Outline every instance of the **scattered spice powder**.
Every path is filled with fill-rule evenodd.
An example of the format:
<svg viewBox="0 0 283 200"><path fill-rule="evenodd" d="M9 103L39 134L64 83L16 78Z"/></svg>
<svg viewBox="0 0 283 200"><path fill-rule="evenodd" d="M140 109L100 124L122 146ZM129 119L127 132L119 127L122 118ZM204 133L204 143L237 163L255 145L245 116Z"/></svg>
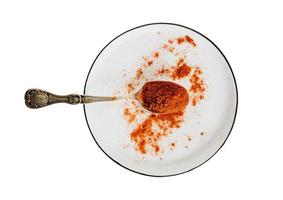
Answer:
<svg viewBox="0 0 283 200"><path fill-rule="evenodd" d="M173 51L174 53L175 47L172 46L171 43L167 43L169 44L164 44L163 47L163 49L167 50L167 51L172 53Z"/></svg>
<svg viewBox="0 0 283 200"><path fill-rule="evenodd" d="M135 88L134 87L132 83L128 83L127 85L128 93L132 93L130 92L134 91Z"/></svg>
<svg viewBox="0 0 283 200"><path fill-rule="evenodd" d="M176 143L175 142L171 142L173 143L170 143L170 150L172 150L176 147Z"/></svg>
<svg viewBox="0 0 283 200"><path fill-rule="evenodd" d="M123 145L122 146L123 149L129 148L129 144L125 144Z"/></svg>
<svg viewBox="0 0 283 200"><path fill-rule="evenodd" d="M185 38L187 42L189 42L194 48L196 45L196 44L192 38L190 36L186 35Z"/></svg>
<svg viewBox="0 0 283 200"><path fill-rule="evenodd" d="M190 36L186 35L183 37L181 37L177 38L178 45L179 44L181 44L185 42L185 41L192 45L194 48L196 45L196 44L192 38Z"/></svg>
<svg viewBox="0 0 283 200"><path fill-rule="evenodd" d="M173 52L175 48L174 47L171 47L167 50L170 50L168 51L172 53Z"/></svg>
<svg viewBox="0 0 283 200"><path fill-rule="evenodd" d="M129 110L129 108L125 108L124 111L124 113L123 113L126 118L127 116L128 123L132 123L135 119L136 117L135 113L131 113Z"/></svg>
<svg viewBox="0 0 283 200"><path fill-rule="evenodd" d="M135 102L137 101L131 101L131 104L133 108L131 112L130 109L127 107L124 108L124 110L123 114L125 118L126 118L128 123L132 123L135 122L136 118L138 114L143 114L144 112L140 106Z"/></svg>
<svg viewBox="0 0 283 200"><path fill-rule="evenodd" d="M178 64L174 67L172 67L173 71L171 77L173 80L178 79L180 79L188 76L189 75L191 71L191 67L189 66L185 63L183 58L182 58L176 63Z"/></svg>
<svg viewBox="0 0 283 200"><path fill-rule="evenodd" d="M191 84L191 86L189 90L191 93L192 105L194 106L196 105L198 101L202 100L204 98L205 86L205 85L203 81L200 77L200 76L202 73L202 72L198 66L194 71L192 75L189 80Z"/></svg>
<svg viewBox="0 0 283 200"><path fill-rule="evenodd" d="M189 35L185 35L175 38L171 38L159 48L152 52L150 56L143 56L143 61L137 70L135 76L128 82L127 87L128 93L131 93L146 82L162 77L174 80L178 80L185 79L189 85L186 91L187 95L184 100L179 102L185 108L185 106L189 101L189 105L196 106L198 102L204 99L205 95L204 95L206 88L202 76L202 72L199 66L189 66L184 59L189 51L183 51L176 47L181 44L183 48L187 48L186 44L196 48L196 42ZM164 153L163 147L160 142L161 142L162 138L167 137L176 129L180 128L184 120L184 116L185 110L180 110L172 113L164 114L152 114L144 113L138 105L133 103L131 104L127 104L123 113L127 122L134 125L133 129L130 134L130 138L132 141L136 150L143 155L147 154L149 152L154 152L156 155ZM142 98L146 99L149 98L147 103L151 106L156 107L163 106L167 104L165 98L159 102L147 94ZM167 53L176 56L176 63L172 66L168 66L168 64L163 62L161 55L165 57ZM159 60L154 66L153 64L158 58ZM191 141L192 139L189 135L187 140ZM157 73L151 73L153 69ZM176 95L173 91L172 96ZM159 69L157 64L160 64ZM154 75L151 78L150 74Z"/></svg>
<svg viewBox="0 0 283 200"><path fill-rule="evenodd" d="M163 67L157 71L157 75L169 75L171 72L171 70L165 67Z"/></svg>
<svg viewBox="0 0 283 200"><path fill-rule="evenodd" d="M140 79L143 74L143 72L142 68L138 68L136 72L136 78L139 79Z"/></svg>
<svg viewBox="0 0 283 200"><path fill-rule="evenodd" d="M146 154L148 150L147 148L150 148L157 154L160 150L159 142L161 138L166 136L172 133L172 129L177 128L179 128L181 123L183 122L183 111L180 111L176 113L162 114L153 114L148 117L133 130L130 136L132 141L134 141L135 145L137 151L143 154ZM158 129L154 129L154 125L158 127Z"/></svg>
<svg viewBox="0 0 283 200"><path fill-rule="evenodd" d="M180 44L184 42L185 42L185 38L181 37L177 38L178 45L179 44Z"/></svg>
<svg viewBox="0 0 283 200"><path fill-rule="evenodd" d="M153 56L156 58L160 57L159 56L159 52L154 52Z"/></svg>

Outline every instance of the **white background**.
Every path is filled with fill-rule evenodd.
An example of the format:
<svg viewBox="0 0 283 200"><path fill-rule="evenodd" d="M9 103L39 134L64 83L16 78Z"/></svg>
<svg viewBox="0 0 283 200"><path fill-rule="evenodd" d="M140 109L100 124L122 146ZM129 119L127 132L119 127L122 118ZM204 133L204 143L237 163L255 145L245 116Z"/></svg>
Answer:
<svg viewBox="0 0 283 200"><path fill-rule="evenodd" d="M1 118L0 135L0 200L15 199L69 199L195 199L238 199L242 198L263 199L282 199L282 180L283 176L282 147L283 138L282 127L282 61L283 30L282 25L282 8L277 1L206 1L116 1L9 1L0 1L0 87L1 95L0 114ZM44 109L30 110L25 107L23 98L25 90L31 87L43 88L58 94L82 93L86 76L95 57L104 46L117 35L133 27L152 22L173 22L193 28L204 34L217 44L229 61L235 73L239 91L239 106L237 119L233 131L224 147L207 163L193 171L182 175L166 178L152 178L133 173L117 165L105 156L92 139L85 121L82 106L55 105Z"/></svg>

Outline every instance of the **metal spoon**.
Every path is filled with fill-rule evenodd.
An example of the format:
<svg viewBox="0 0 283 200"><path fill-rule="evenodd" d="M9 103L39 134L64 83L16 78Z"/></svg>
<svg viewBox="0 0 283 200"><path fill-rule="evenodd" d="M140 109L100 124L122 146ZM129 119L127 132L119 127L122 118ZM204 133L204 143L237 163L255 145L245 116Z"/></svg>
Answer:
<svg viewBox="0 0 283 200"><path fill-rule="evenodd" d="M75 94L63 95L59 95L53 94L44 90L38 89L30 89L26 91L25 96L25 102L26 106L33 109L38 108L44 107L52 104L59 103L65 103L74 105L79 104L84 104L97 102L108 101L112 101L119 100L124 98L126 97L118 96L92 96ZM134 94L133 97L135 96Z"/></svg>
<svg viewBox="0 0 283 200"><path fill-rule="evenodd" d="M39 89L28 89L25 94L25 103L27 107L33 109L40 108L57 103L65 103L73 105L80 104L85 104L97 102L114 101L123 99L127 99L136 100L145 111L151 112L145 107L144 106L142 101L139 97L142 87L135 92L135 93L125 96L96 96L82 95L76 94L62 95L58 95Z"/></svg>
<svg viewBox="0 0 283 200"><path fill-rule="evenodd" d="M187 105L188 101L188 96L186 91L184 96L181 95L187 90L179 85L175 83L166 81L152 81L146 83L134 93L124 96L92 96L73 94L62 96L60 95L56 95L46 91L38 89L30 89L26 91L25 96L25 102L27 107L32 108L39 108L47 106L52 104L59 103L66 103L74 105L77 104L84 104L97 102L108 101L112 101L124 99L129 100L136 100L139 105L147 112L156 113L163 113L176 112L179 108L183 109ZM142 96L152 98L152 103L156 105L157 102L163 103L167 106L157 109L153 107L148 104L148 100L144 100ZM168 91L168 85L171 85L171 89L174 88L176 97L184 99L186 100L181 103L174 98L167 98L166 93L172 95L172 91ZM166 105L169 101L171 105ZM149 84L153 87L148 88ZM182 92L180 92L180 87L181 89Z"/></svg>

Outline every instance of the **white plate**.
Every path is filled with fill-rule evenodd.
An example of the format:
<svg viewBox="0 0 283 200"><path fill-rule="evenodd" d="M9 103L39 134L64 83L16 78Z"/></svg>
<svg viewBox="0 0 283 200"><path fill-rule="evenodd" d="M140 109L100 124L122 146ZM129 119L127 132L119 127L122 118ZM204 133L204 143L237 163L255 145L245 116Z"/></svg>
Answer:
<svg viewBox="0 0 283 200"><path fill-rule="evenodd" d="M107 156L120 165L130 170L141 174L153 176L168 176L180 174L191 170L201 165L211 158L223 145L229 136L235 120L238 100L235 78L228 62L218 47L207 38L201 34L193 30L186 27L174 24L162 23L150 24L138 27L125 32L117 37L104 47L95 60L90 70L86 81L84 93L88 95L93 95L110 96L118 90L122 93L126 93L126 89L125 85L131 75L135 74L137 67L141 64L143 55L149 55L156 49L169 39L178 37L182 35L188 35L194 39L197 44L196 48L192 48L187 56L188 62L192 65L199 65L203 71L203 76L207 89L205 95L205 99L196 107L188 106L186 112L184 126L182 126L181 131L176 131L164 140L175 139L176 134L180 138L189 134L192 139L191 141L178 141L181 145L177 145L174 151L165 150L161 160L159 156L151 155L145 156L136 151L130 137L131 128L127 123L123 115L123 111L125 103L123 101L88 104L84 106L85 115L90 132L98 145ZM125 70L130 75L127 77L122 77ZM168 58L164 57L163 61L170 62ZM204 135L199 134L204 131Z"/></svg>

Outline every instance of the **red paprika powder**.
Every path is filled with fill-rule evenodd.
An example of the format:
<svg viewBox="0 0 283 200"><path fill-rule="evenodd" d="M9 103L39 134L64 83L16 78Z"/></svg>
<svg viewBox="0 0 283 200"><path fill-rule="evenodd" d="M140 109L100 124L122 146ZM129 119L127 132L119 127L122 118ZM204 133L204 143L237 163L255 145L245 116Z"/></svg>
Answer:
<svg viewBox="0 0 283 200"><path fill-rule="evenodd" d="M154 155L158 155L164 151L163 146L160 146L160 142L174 132L174 130L180 128L184 120L184 114L186 111L186 106L197 106L198 102L204 99L204 94L206 90L205 84L202 78L202 71L200 67L188 65L186 61L186 55L183 51L179 50L178 46L185 48L195 48L197 45L193 38L188 35L184 35L176 38L170 38L157 49L156 49L148 56L143 56L143 62L137 69L135 76L126 84L128 93L132 93L138 89L140 85L144 85L144 89L139 98L144 102L144 106L149 108L153 111L166 111L165 114L147 113L141 112L137 104L130 104L126 105L123 113L128 123L134 125L134 127L130 134L130 138L134 145L134 147L140 154L146 154L149 152L154 152ZM176 87L177 84L164 84L164 81L151 81L159 77L165 77L170 80L175 81L184 80L189 86L185 88L183 87ZM168 54L172 55L176 57L176 64L169 67L167 63L163 63L162 56L166 56ZM176 146L175 141L169 146L172 151ZM150 74L155 74L152 77L148 76ZM191 142L191 136L187 139ZM155 73L151 72L154 68ZM168 109L172 112L167 113ZM187 144L184 148L188 148Z"/></svg>

